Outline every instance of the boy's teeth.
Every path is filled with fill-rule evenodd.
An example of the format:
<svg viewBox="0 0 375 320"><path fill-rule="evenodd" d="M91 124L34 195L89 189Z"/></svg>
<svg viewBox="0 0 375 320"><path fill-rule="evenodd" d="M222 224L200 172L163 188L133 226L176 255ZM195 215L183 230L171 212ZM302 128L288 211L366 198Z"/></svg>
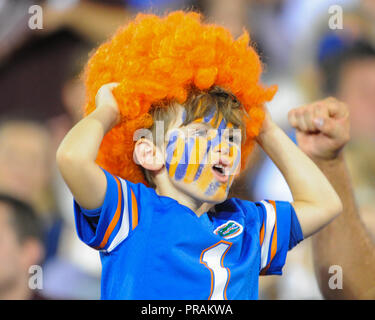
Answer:
<svg viewBox="0 0 375 320"><path fill-rule="evenodd" d="M224 167L222 165L218 164L219 165L214 165L214 169L215 169L221 173L222 174L226 173L225 172Z"/></svg>

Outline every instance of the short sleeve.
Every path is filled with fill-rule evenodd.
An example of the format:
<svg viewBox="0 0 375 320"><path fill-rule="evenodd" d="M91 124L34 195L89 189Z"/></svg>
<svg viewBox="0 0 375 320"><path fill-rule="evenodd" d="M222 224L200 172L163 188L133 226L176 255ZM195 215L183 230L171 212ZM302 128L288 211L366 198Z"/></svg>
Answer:
<svg viewBox="0 0 375 320"><path fill-rule="evenodd" d="M302 231L294 209L291 203L282 201L262 201L256 203L261 223L260 236L261 257L260 274L263 275L281 275L288 251L298 244L303 238Z"/></svg>
<svg viewBox="0 0 375 320"><path fill-rule="evenodd" d="M127 181L111 174L102 168L107 180L107 188L105 198L101 207L93 210L87 210L83 208L74 200L74 210L77 233L80 239L89 246L95 249L109 252L115 249L120 243L126 239L133 230L137 227L139 218L138 211L138 205L137 201L139 194L139 188L135 188L134 185Z"/></svg>

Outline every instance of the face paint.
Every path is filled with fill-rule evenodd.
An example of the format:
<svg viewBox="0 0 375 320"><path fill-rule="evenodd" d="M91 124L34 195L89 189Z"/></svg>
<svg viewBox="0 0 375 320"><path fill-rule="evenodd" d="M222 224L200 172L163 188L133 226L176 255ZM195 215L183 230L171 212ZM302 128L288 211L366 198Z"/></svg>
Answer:
<svg viewBox="0 0 375 320"><path fill-rule="evenodd" d="M196 119L183 130L178 128L172 130L168 140L166 151L166 168L171 179L182 188L200 198L209 201L223 201L226 197L241 159L240 145L229 141L228 129L233 129L233 125L226 122L221 113L217 116L214 108L209 114L202 118ZM225 171L222 175L213 169L214 164L222 164ZM182 122L187 117L184 109L181 117Z"/></svg>
<svg viewBox="0 0 375 320"><path fill-rule="evenodd" d="M191 151L195 143L195 139L193 138L187 138L187 142L185 142L184 148L184 152L182 155L181 159L182 161L178 164L176 169L175 176L174 176L176 180L180 180L185 177L188 166L189 168L190 162L190 157Z"/></svg>

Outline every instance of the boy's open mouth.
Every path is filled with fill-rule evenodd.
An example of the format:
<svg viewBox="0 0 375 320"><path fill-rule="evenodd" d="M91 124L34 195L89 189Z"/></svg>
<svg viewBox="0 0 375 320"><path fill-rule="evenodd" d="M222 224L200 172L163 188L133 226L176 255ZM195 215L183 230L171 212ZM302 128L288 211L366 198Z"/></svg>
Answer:
<svg viewBox="0 0 375 320"><path fill-rule="evenodd" d="M224 161L220 160L220 161L212 166L212 170L215 177L218 182L224 183L228 181L229 177L229 164Z"/></svg>

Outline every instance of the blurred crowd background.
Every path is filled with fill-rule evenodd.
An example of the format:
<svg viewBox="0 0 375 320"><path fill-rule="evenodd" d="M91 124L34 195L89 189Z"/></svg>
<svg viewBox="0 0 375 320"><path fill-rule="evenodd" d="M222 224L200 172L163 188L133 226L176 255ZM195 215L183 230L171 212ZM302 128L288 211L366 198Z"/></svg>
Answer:
<svg viewBox="0 0 375 320"><path fill-rule="evenodd" d="M123 0L50 0L46 1L0 0L0 299L100 299L100 268L99 253L80 242L75 231L72 197L56 170L55 157L56 149L66 133L82 116L82 109L85 92L81 72L91 52L120 26L125 24L139 12L162 14L167 10L190 9L202 12L207 20L227 27L236 38L244 28L248 29L265 66L263 83L279 85L278 93L268 107L274 119L294 138L294 133L287 123L287 112L291 109L328 96L335 96L349 104L351 115L352 138L346 150L346 154L361 218L369 232L375 236L375 1L371 0ZM306 240L289 253L282 277L260 277L260 299L322 299L314 274L310 240ZM241 196L254 201L265 199L292 200L289 190L280 173L258 148L253 155ZM29 290L27 282L30 265L41 265L43 269L43 290ZM28 25L30 17L29 8L36 3L43 8L43 29L31 30ZM328 10L334 4L343 9L343 29L330 29L329 20L335 12Z"/></svg>

